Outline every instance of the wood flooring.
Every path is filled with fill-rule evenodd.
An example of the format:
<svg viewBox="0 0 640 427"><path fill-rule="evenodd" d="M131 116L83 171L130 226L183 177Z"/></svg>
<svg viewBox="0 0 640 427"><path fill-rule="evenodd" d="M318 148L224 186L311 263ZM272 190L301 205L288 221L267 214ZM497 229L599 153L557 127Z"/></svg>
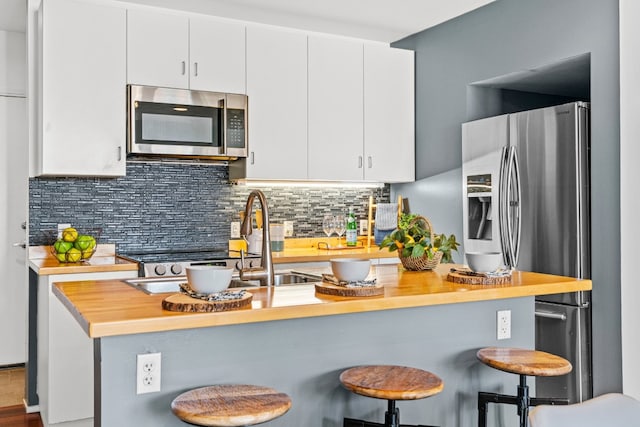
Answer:
<svg viewBox="0 0 640 427"><path fill-rule="evenodd" d="M23 403L25 382L23 366L18 368L0 369L0 427L43 427L39 414L40 413L26 414Z"/></svg>
<svg viewBox="0 0 640 427"><path fill-rule="evenodd" d="M43 427L39 413L26 414L23 405L19 405L15 406L0 408L0 427Z"/></svg>

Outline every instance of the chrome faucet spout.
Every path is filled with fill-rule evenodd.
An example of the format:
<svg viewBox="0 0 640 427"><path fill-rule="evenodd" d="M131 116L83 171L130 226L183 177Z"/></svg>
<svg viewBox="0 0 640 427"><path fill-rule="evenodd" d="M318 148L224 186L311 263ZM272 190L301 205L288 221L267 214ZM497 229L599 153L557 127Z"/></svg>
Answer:
<svg viewBox="0 0 640 427"><path fill-rule="evenodd" d="M261 286L273 286L274 282L274 273L270 240L269 213L266 198L263 192L259 190L253 190L249 195L247 200L243 222L241 226L241 235L245 238L252 233L252 218L251 214L254 200L257 196L262 208L263 225L262 234L262 244L261 267L245 267L243 260L241 266L239 273L242 280L260 280Z"/></svg>

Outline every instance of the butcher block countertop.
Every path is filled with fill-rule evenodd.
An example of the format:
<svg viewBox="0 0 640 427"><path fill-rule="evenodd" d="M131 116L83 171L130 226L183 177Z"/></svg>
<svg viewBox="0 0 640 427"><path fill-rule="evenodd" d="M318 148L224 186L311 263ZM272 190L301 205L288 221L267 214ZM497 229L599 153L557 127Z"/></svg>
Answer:
<svg viewBox="0 0 640 427"><path fill-rule="evenodd" d="M587 290L591 290L592 281L543 274L514 271L511 285L470 285L458 284L445 280L452 264L440 265L435 271L415 272L405 270L399 265L373 265L371 274L377 278L377 283L384 285L384 295L369 297L342 297L316 294L314 283L281 286L269 288L247 288L253 295L251 307L232 311L209 313L187 313L167 311L162 309L162 300L171 294L161 294L149 295L119 280L86 281L59 283L54 284L53 292L69 310L89 336L95 338L111 336L238 324L384 310L502 299Z"/></svg>
<svg viewBox="0 0 640 427"><path fill-rule="evenodd" d="M137 271L138 267L137 263L126 260L115 255L115 245L107 244L100 244L95 254L88 260L84 262L72 263L61 263L52 255L48 246L35 246L29 248L29 267L41 276L62 274L93 273L123 271Z"/></svg>

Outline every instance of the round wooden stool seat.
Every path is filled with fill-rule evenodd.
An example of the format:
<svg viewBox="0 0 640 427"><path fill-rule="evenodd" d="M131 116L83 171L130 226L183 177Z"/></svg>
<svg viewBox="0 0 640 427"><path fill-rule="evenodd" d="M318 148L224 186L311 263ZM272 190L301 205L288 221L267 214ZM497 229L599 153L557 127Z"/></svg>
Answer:
<svg viewBox="0 0 640 427"><path fill-rule="evenodd" d="M534 376L557 376L566 374L572 371L572 366L570 362L563 358L552 354L540 351L514 348L487 347L482 349L477 352L477 357L480 361L493 368L507 372L521 375Z"/></svg>
<svg viewBox="0 0 640 427"><path fill-rule="evenodd" d="M279 392L271 388L252 385L216 385L190 390L176 397L171 404L171 408L174 414L182 420L196 425L205 426L227 427L236 426L247 426L262 423L276 418L287 412L291 406L291 400L287 394Z"/></svg>
<svg viewBox="0 0 640 427"><path fill-rule="evenodd" d="M360 366L348 369L341 373L340 380L344 387L353 392L361 395L375 398L391 400L412 400L425 398L436 394L442 391L444 386L443 381L433 373L415 368L391 365L372 365L370 366Z"/></svg>

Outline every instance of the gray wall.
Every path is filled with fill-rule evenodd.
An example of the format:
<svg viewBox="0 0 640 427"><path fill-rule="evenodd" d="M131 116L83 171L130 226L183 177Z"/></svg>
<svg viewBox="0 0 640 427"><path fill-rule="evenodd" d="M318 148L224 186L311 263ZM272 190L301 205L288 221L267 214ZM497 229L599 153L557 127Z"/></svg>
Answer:
<svg viewBox="0 0 640 427"><path fill-rule="evenodd" d="M397 191L415 198L428 193L423 214L435 218L444 218L435 228L448 228L457 235L462 236L462 200L451 203L448 196L439 196L436 191L426 189L443 184L443 179L450 179L446 187L453 188L460 183L461 150L460 124L474 117L468 110L468 84L550 64L581 54L590 53L591 71L592 191L593 325L594 365L594 390L596 394L621 390L620 290L619 131L619 85L618 0L499 0L487 6L395 43L399 47L416 50L416 175L419 181L412 185L392 186L392 193Z"/></svg>
<svg viewBox="0 0 640 427"><path fill-rule="evenodd" d="M517 347L530 347L534 340L533 324L527 320L533 316L533 298L509 299L359 313L157 333L107 337L100 340L100 354L102 422L102 427L121 426L184 426L170 411L170 402L180 393L193 388L214 384L244 383L270 386L289 394L293 402L291 410L282 417L269 423L269 427L341 427L343 417L361 418L382 423L387 402L352 394L340 386L339 376L344 369L361 364L390 364L410 366L428 370L441 377L444 382L444 392L426 399L398 403L402 424L477 427L477 392L481 390L512 394L516 392L519 377L487 367L477 360L476 353L480 347L506 344ZM161 392L136 395L135 376L136 353L162 352ZM515 405L490 405L488 425L505 427L519 424ZM496 310L512 310L512 340L496 341Z"/></svg>

